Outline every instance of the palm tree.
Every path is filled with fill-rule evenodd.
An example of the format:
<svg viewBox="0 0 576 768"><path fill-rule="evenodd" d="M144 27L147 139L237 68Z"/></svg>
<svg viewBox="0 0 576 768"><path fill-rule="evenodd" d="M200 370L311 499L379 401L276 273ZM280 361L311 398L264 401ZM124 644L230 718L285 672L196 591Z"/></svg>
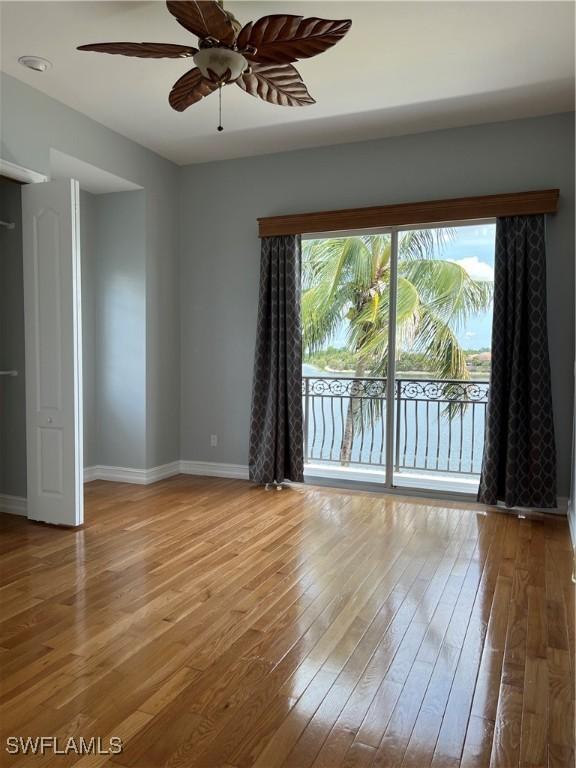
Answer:
<svg viewBox="0 0 576 768"><path fill-rule="evenodd" d="M303 253L303 279L302 312L304 351L311 354L322 350L347 318L347 347L355 353L355 379L368 375L385 376L387 371L391 248L390 235L360 235L349 237L305 241ZM396 326L397 348L424 353L438 379L469 379L464 350L458 341L457 332L471 315L487 310L492 301L492 283L473 279L461 265L438 257L447 242L454 235L450 229L430 229L403 233L398 244L398 262ZM341 462L346 465L350 460L353 431L359 408L353 384L341 446Z"/></svg>

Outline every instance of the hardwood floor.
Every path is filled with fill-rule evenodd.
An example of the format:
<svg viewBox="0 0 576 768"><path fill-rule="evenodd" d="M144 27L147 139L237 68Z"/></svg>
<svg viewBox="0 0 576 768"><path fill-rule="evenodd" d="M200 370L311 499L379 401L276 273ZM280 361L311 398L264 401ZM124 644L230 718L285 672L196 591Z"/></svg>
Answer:
<svg viewBox="0 0 576 768"><path fill-rule="evenodd" d="M116 768L393 768L566 767L574 765L574 603L569 536L565 520L529 520L454 504L448 506L387 496L309 488L267 492L240 481L179 477L145 487L96 482L87 486L87 523L81 531L59 530L1 514L0 634L2 766L112 766ZM121 737L124 746L120 754L7 754L4 740L9 736L60 736L59 746L69 737Z"/></svg>

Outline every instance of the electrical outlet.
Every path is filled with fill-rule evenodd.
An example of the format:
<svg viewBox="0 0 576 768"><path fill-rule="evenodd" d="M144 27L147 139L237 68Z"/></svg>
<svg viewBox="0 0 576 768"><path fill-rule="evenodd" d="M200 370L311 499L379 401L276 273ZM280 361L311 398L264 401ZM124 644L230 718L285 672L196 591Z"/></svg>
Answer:
<svg viewBox="0 0 576 768"><path fill-rule="evenodd" d="M212 434L211 436L210 434L210 447L214 448L217 447L218 443L218 437L216 434Z"/></svg>

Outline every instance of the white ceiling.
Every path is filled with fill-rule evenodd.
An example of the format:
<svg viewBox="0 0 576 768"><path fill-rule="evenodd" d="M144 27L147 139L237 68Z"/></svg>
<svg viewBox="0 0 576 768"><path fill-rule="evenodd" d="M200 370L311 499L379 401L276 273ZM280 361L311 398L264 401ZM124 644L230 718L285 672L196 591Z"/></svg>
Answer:
<svg viewBox="0 0 576 768"><path fill-rule="evenodd" d="M282 12L331 18L351 18L354 23L346 38L326 53L296 64L318 104L298 109L274 106L251 97L232 84L223 91L224 133L218 133L217 94L178 114L166 102L172 83L193 65L186 60L145 60L76 51L75 47L83 43L113 41L194 43L195 39L168 14L163 2L89 0L82 2L2 2L2 69L12 75L175 162L186 164L372 138L402 133L564 111L574 109L574 2L467 2L385 2L245 1L225 3L243 23L269 13ZM28 71L16 63L21 55L38 55L53 61L53 68L45 74Z"/></svg>
<svg viewBox="0 0 576 768"><path fill-rule="evenodd" d="M50 178L55 179L67 179L72 178L78 181L81 189L94 194L103 194L115 192L142 190L142 187L114 174L108 172L74 157L54 149L50 149Z"/></svg>

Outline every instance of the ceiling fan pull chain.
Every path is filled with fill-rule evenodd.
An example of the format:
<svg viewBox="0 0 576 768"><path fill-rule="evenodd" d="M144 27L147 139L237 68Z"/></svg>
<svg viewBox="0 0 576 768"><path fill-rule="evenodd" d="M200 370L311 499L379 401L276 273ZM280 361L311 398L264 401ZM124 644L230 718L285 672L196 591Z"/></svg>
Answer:
<svg viewBox="0 0 576 768"><path fill-rule="evenodd" d="M217 127L218 132L222 132L224 130L222 124L222 85L220 82L219 89L219 122L218 129Z"/></svg>

